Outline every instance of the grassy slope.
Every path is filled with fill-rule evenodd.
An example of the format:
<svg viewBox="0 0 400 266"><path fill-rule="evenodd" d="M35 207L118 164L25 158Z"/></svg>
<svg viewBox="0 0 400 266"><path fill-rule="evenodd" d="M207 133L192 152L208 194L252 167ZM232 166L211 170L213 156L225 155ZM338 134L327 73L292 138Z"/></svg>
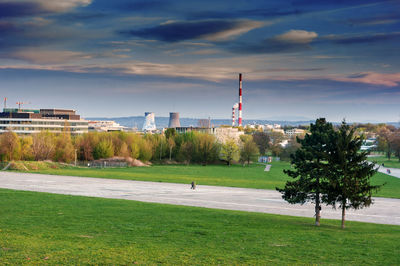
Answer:
<svg viewBox="0 0 400 266"><path fill-rule="evenodd" d="M35 172L48 174L78 176L118 179L181 183L190 184L193 180L198 183L196 184L252 188L267 189L273 189L284 186L289 177L283 173L283 169L290 168L289 163L285 162L274 162L270 172L264 172L264 166L260 165L253 165L249 167L244 167L236 165L230 167L222 165L212 165L206 166L192 165L188 166L178 165L155 165L151 167L124 168L114 169L98 169L78 168L48 169ZM386 175L378 172L373 178L372 184L387 184L375 195L382 197L400 198L400 179Z"/></svg>
<svg viewBox="0 0 400 266"><path fill-rule="evenodd" d="M400 265L398 253L400 246L400 227L353 222L348 222L347 230L340 230L339 225L340 221L323 220L321 228L312 227L313 219L253 213L145 203L130 201L70 196L41 193L0 190L0 264L38 264L43 263L60 264L132 264L136 262L140 264L288 264L351 264Z"/></svg>

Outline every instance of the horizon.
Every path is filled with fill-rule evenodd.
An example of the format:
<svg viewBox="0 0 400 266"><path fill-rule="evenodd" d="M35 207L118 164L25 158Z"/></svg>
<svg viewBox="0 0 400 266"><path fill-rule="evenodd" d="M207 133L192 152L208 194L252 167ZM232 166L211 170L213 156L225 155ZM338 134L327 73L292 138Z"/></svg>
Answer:
<svg viewBox="0 0 400 266"><path fill-rule="evenodd" d="M323 116L329 121L341 121L345 118L348 122L395 123L400 120L400 30L400 2L392 0L363 0L326 2L311 0L278 1L240 0L233 3L223 0L201 2L173 0L158 1L126 0L111 1L101 0L60 0L56 2L41 0L0 0L0 79L0 97L8 97L8 107L14 107L16 102L30 102L22 107L30 110L32 106L56 106L67 109L75 109L83 117L114 117L140 116L149 110L157 115L178 112L184 117L231 119L232 107L238 100L238 74L243 72L243 120L270 120L275 117L303 117L310 121Z"/></svg>

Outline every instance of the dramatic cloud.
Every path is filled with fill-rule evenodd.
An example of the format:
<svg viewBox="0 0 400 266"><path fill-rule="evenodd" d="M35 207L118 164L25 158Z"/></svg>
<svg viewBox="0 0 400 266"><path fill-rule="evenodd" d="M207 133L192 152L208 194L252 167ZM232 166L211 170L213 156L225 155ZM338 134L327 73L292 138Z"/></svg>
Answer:
<svg viewBox="0 0 400 266"><path fill-rule="evenodd" d="M191 21L167 22L157 26L138 30L133 30L123 33L133 36L137 36L143 38L153 38L167 42L176 42L194 39L203 39L213 41L220 41L229 39L245 33L256 28L263 27L264 23L256 21L244 20L206 20L202 21Z"/></svg>
<svg viewBox="0 0 400 266"><path fill-rule="evenodd" d="M314 39L318 37L318 33L301 30L290 30L290 31L274 37L266 39L260 43L254 44L243 44L239 46L235 46L232 48L234 51L238 51L246 53L282 53L297 52L306 50L310 49L310 44Z"/></svg>

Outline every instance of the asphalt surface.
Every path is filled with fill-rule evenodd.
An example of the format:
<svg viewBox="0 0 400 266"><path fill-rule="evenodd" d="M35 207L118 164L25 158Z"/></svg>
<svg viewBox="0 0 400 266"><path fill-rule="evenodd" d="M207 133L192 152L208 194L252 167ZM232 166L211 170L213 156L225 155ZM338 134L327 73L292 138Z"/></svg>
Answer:
<svg viewBox="0 0 400 266"><path fill-rule="evenodd" d="M390 175L391 176L398 178L400 178L400 169L398 168L391 168L380 166L379 167L378 172L379 172ZM388 174L388 169L391 172L389 173Z"/></svg>
<svg viewBox="0 0 400 266"><path fill-rule="evenodd" d="M190 190L190 184L182 184L105 179L22 173L0 171L0 187L8 189L54 193L59 194L121 199L168 204L193 206L220 209L267 213L308 217L314 217L314 205L310 204L300 205L290 205L281 199L281 194L273 190L269 190L223 187L198 185L195 190ZM374 203L371 207L356 211L348 210L346 214L346 220L387 224L400 225L400 199L374 198ZM322 206L322 219L341 219L341 211L330 208L332 207Z"/></svg>

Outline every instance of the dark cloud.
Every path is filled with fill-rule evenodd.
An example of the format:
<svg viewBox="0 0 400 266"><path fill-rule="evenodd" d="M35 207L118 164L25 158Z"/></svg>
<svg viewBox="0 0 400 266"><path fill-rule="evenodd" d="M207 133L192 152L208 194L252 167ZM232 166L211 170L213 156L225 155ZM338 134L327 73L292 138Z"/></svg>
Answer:
<svg viewBox="0 0 400 266"><path fill-rule="evenodd" d="M22 30L16 27L13 23L7 22L0 22L0 40L2 35L5 35L13 33L22 31Z"/></svg>
<svg viewBox="0 0 400 266"><path fill-rule="evenodd" d="M122 13L131 13L135 12L146 13L167 13L171 14L171 11L177 12L176 11L174 4L167 0L150 0L146 1L142 0L137 1L133 0L121 0L117 1L103 0L97 0L92 3L91 8L95 10L99 10L104 12L106 11Z"/></svg>
<svg viewBox="0 0 400 266"><path fill-rule="evenodd" d="M261 8L259 9L253 9L230 11L203 11L190 13L187 15L187 19L222 19L243 17L248 18L271 18L284 16L295 15L299 15L304 13L298 9L265 9Z"/></svg>
<svg viewBox="0 0 400 266"><path fill-rule="evenodd" d="M399 13L395 13L393 14L385 14L377 16L368 17L356 18L352 18L347 20L347 24L354 26L368 26L379 25L396 23L400 21L400 15Z"/></svg>
<svg viewBox="0 0 400 266"><path fill-rule="evenodd" d="M169 1L137 1L135 2L130 2L120 5L120 9L121 8L125 10L140 11L152 11L156 9L163 9L168 7L172 4L167 2Z"/></svg>
<svg viewBox="0 0 400 266"><path fill-rule="evenodd" d="M152 38L167 42L175 42L193 39L203 38L207 38L208 36L221 34L228 31L232 31L236 29L245 28L249 30L252 28L258 27L260 23L248 21L230 20L205 20L203 21L196 21L174 22L162 24L157 26L143 29L121 32L122 34L144 38ZM254 23L254 25L250 24Z"/></svg>
<svg viewBox="0 0 400 266"><path fill-rule="evenodd" d="M110 15L102 12L73 12L75 13L71 13L59 15L54 16L56 17L58 21L73 22L71 23L82 22L86 22L99 20L100 21L106 17Z"/></svg>
<svg viewBox="0 0 400 266"><path fill-rule="evenodd" d="M44 13L44 10L37 4L36 3L20 2L12 3L14 2L1 2L0 5L0 18L18 17L25 16L36 15Z"/></svg>
<svg viewBox="0 0 400 266"><path fill-rule="evenodd" d="M231 47L231 51L247 54L258 54L279 53L289 53L305 51L311 49L311 46L308 44L286 43L271 39L267 39L259 43L247 44L243 44Z"/></svg>
<svg viewBox="0 0 400 266"><path fill-rule="evenodd" d="M393 33L381 33L366 35L359 35L345 36L347 35L341 36L340 35L334 36L327 36L320 39L322 40L327 40L337 44L355 44L372 43L386 41L400 40L400 32L395 32Z"/></svg>

